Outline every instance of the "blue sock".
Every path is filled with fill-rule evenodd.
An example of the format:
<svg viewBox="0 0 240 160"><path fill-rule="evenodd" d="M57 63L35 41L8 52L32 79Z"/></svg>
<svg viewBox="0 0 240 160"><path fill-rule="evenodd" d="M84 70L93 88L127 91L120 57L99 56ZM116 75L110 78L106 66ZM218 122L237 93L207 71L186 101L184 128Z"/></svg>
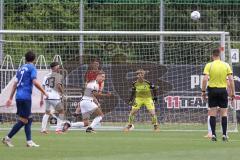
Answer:
<svg viewBox="0 0 240 160"><path fill-rule="evenodd" d="M24 126L24 123L22 121L18 120L18 121L13 127L10 132L9 131L8 137L11 138Z"/></svg>
<svg viewBox="0 0 240 160"><path fill-rule="evenodd" d="M29 123L25 124L25 130L26 140L28 141L32 140L31 135L31 127L33 119L31 117L30 119L29 117L28 122Z"/></svg>

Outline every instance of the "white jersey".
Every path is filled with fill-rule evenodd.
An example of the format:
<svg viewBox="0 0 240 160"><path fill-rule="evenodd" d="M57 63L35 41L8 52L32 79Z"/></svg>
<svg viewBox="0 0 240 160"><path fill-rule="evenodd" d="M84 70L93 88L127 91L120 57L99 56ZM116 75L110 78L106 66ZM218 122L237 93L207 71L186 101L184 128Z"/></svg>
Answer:
<svg viewBox="0 0 240 160"><path fill-rule="evenodd" d="M93 100L94 99L94 95L92 94L94 90L95 91L98 92L99 88L99 85L97 81L95 79L94 81L90 81L89 84L88 82L84 91L84 95L82 99L85 100L83 99L89 100Z"/></svg>
<svg viewBox="0 0 240 160"><path fill-rule="evenodd" d="M59 99L61 98L59 93L58 90L57 86L58 84L62 84L63 78L61 74L54 72L47 74L44 78L42 85L44 86L45 90L48 94L49 95L48 99Z"/></svg>

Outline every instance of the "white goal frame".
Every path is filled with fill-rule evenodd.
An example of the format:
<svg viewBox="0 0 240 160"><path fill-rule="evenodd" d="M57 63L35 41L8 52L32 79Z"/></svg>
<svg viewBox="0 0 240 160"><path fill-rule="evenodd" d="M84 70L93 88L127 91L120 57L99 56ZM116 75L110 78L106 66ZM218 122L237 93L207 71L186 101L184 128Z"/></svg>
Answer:
<svg viewBox="0 0 240 160"><path fill-rule="evenodd" d="M183 35L188 36L186 35L197 36L207 36L211 35L220 37L220 41L215 42L218 43L221 48L221 58L224 62L226 56L225 53L226 50L230 50L231 49L229 32L219 31L60 31L40 30L0 30L0 35L4 35L0 37L3 38L5 34L15 35L76 35L74 36L79 35L79 44L83 45L84 41L83 36L86 35L108 35L112 36L117 35L133 35L154 36L161 36L163 37L167 35L169 36L173 36L178 35L178 36ZM165 43L164 38L161 42L160 40L159 43ZM162 56L163 58L163 53L159 53L161 58ZM237 127L236 125L236 130L233 131L237 133ZM5 41L1 40L0 38L0 43ZM0 55L3 52L1 51L0 51Z"/></svg>

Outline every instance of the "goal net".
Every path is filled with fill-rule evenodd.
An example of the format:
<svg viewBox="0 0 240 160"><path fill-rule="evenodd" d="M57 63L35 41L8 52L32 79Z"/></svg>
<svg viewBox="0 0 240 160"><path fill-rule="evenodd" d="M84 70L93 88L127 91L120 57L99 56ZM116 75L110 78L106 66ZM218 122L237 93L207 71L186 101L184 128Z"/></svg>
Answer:
<svg viewBox="0 0 240 160"><path fill-rule="evenodd" d="M65 78L64 86L66 98L64 100L67 119L75 121L72 115L76 108L81 98L85 83L84 76L89 67L89 63L96 58L100 60L100 68L106 72L106 78L104 91L113 93L113 96L100 99L101 107L105 115L102 123L102 127L119 129L123 127L127 124L129 112L131 108L128 103L131 92L131 83L136 80L136 70L141 69L149 71L146 75L146 79L154 84L158 87L158 100L155 105L159 123L162 130L206 130L207 114L207 103L201 99L201 82L204 65L211 60L210 56L213 49L221 48L222 54L222 59L231 64L229 53L229 37L227 32L178 32L112 31L5 31L0 31L2 35L1 46L1 53L5 59L0 59L1 65L0 75L1 89L0 120L3 124L8 124L17 120L15 115L16 109L14 106L7 108L4 103L10 94L11 86L16 70L24 61L23 56L30 49L37 53L38 58L36 64L38 71L38 78L40 82L48 71L49 73L49 65L52 61L56 61L60 62L63 74ZM135 122L135 129L152 129L151 118L144 105L136 115ZM33 104L32 108L35 121L40 122L44 111L44 107L40 108L39 104L40 94L38 91L33 91ZM229 105L229 130L233 131L237 131L235 108Z"/></svg>

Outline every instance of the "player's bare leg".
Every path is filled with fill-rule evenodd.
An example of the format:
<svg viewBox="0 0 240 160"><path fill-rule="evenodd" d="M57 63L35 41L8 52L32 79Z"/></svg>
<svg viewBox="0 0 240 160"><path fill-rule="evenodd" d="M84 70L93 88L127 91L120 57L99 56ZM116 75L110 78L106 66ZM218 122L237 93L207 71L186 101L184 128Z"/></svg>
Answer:
<svg viewBox="0 0 240 160"><path fill-rule="evenodd" d="M131 127L132 128L135 117L136 112L137 114L138 109L132 109L129 115L128 121L128 125L125 127L123 131L126 132L130 131Z"/></svg>

